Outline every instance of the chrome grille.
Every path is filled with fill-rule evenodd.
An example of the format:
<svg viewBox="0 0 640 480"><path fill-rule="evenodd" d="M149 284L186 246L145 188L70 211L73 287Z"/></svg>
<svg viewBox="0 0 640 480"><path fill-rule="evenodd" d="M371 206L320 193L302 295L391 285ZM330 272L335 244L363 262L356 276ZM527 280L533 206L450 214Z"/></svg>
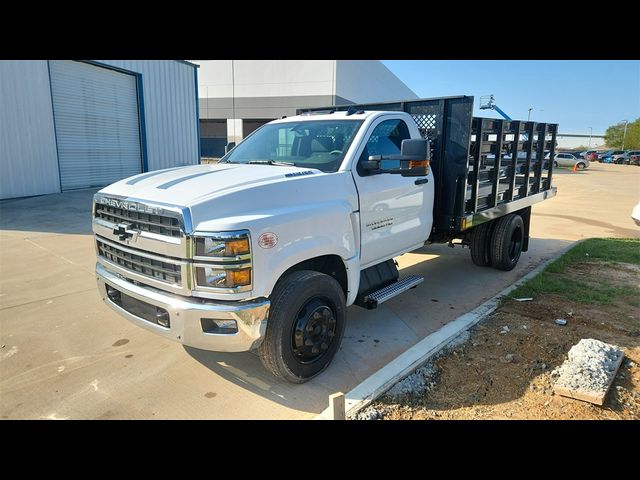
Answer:
<svg viewBox="0 0 640 480"><path fill-rule="evenodd" d="M103 204L96 204L95 217L116 224L123 222L131 223L131 228L142 231L175 238L181 238L181 232L179 218L153 214L124 209Z"/></svg>
<svg viewBox="0 0 640 480"><path fill-rule="evenodd" d="M96 239L99 255L107 260L125 269L156 280L175 285L181 285L182 279L181 266L178 264L170 263L147 257L143 254L138 254L134 253L130 250L124 250Z"/></svg>

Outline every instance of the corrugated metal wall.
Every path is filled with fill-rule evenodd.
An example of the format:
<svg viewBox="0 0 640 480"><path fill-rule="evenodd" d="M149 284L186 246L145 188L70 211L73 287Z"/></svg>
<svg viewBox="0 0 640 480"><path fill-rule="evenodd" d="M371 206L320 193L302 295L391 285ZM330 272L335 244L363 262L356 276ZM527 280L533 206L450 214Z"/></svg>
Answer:
<svg viewBox="0 0 640 480"><path fill-rule="evenodd" d="M34 61L0 61L0 199L60 192L58 165L48 67L46 60ZM103 60L96 62L142 74L143 94L148 170L152 170L199 163L199 143L196 89L194 67L185 63L171 60Z"/></svg>
<svg viewBox="0 0 640 480"><path fill-rule="evenodd" d="M182 165L190 165L199 163L198 143L199 144L194 67L177 61L141 60L98 60L98 62L142 74L143 82L144 113L146 126L148 169L153 170Z"/></svg>
<svg viewBox="0 0 640 480"><path fill-rule="evenodd" d="M46 61L0 61L0 199L50 193L60 192L58 168L48 70Z"/></svg>

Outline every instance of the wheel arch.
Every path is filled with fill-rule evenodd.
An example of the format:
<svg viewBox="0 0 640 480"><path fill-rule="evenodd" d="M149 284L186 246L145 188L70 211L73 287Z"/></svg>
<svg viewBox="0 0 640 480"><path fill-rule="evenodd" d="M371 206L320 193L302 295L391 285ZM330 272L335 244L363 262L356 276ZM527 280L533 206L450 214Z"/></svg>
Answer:
<svg viewBox="0 0 640 480"><path fill-rule="evenodd" d="M296 271L309 270L326 274L334 278L340 285L346 298L348 297L349 287L347 268L342 258L339 255L331 254L319 256L304 260L290 267L281 274L276 283L276 284L289 274Z"/></svg>

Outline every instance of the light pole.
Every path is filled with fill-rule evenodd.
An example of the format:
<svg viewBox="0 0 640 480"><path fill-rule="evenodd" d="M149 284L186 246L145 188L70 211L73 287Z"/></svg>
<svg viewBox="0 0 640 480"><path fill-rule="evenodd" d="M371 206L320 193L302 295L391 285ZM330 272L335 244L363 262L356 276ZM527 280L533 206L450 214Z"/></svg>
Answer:
<svg viewBox="0 0 640 480"><path fill-rule="evenodd" d="M532 107L528 109L528 122L530 119L531 112L533 109Z"/></svg>
<svg viewBox="0 0 640 480"><path fill-rule="evenodd" d="M623 135L622 144L622 148L620 149L624 150L624 145L626 134L628 122L628 120L623 120L625 123L624 131Z"/></svg>
<svg viewBox="0 0 640 480"><path fill-rule="evenodd" d="M591 148L592 132L592 127L587 127L590 129L589 142L589 149Z"/></svg>

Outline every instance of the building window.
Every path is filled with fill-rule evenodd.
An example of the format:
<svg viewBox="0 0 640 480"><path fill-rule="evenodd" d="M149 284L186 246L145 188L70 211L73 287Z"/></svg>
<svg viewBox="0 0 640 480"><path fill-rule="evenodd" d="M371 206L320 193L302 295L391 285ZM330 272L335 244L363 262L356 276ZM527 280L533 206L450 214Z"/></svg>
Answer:
<svg viewBox="0 0 640 480"><path fill-rule="evenodd" d="M201 154L202 158L220 158L224 155L227 142L227 119L200 119L200 132Z"/></svg>

